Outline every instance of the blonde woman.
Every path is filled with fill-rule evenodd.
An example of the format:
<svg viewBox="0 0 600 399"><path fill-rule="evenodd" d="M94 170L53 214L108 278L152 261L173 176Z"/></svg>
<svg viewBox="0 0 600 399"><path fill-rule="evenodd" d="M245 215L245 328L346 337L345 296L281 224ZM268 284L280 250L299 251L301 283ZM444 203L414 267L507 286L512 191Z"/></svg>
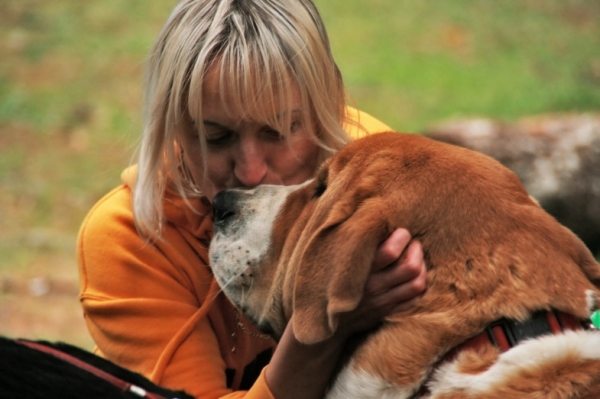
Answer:
<svg viewBox="0 0 600 399"><path fill-rule="evenodd" d="M154 382L175 389L182 389L199 398L321 398L349 336L373 327L393 310L410 308L424 289L425 267L421 246L404 230L398 229L379 247L361 306L345 316L338 333L327 341L313 346L302 346L295 338L293 329L289 325L278 344L255 329L219 292L208 265L207 250L212 232L211 200L220 189L268 184L296 184L311 178L318 165L350 141L352 136L388 128L377 120L346 107L342 79L331 54L326 32L315 6L308 0L181 0L174 9L154 45L147 62L145 117L138 164L122 173L123 184L108 194L92 209L82 226L77 247L82 287L80 297L90 333L97 345L97 352L115 362L150 377Z"/></svg>

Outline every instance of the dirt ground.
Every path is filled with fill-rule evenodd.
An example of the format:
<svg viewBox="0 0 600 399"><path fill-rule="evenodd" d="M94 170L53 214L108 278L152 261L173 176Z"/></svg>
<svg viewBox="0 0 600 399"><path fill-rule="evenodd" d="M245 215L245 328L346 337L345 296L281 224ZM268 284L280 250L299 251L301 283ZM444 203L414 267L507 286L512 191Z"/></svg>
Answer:
<svg viewBox="0 0 600 399"><path fill-rule="evenodd" d="M38 259L46 265L51 264L60 266L51 271L34 267L22 273L13 273L12 275L0 274L0 331L2 335L15 338L25 338L67 342L89 350L94 348L93 342L87 331L81 307L78 298L78 278L76 270L75 255L64 254L59 256L54 255L44 260Z"/></svg>

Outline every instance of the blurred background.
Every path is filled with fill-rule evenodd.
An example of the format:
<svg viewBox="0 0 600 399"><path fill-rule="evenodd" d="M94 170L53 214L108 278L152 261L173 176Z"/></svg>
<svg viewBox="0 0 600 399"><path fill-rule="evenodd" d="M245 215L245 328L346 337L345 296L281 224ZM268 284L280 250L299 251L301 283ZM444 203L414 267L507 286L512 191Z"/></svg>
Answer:
<svg viewBox="0 0 600 399"><path fill-rule="evenodd" d="M4 0L0 2L0 222L0 335L65 341L90 349L93 345L86 331L77 297L76 234L85 214L100 197L119 183L119 173L130 163L139 137L141 108L141 82L144 58L176 0L104 0L100 2L82 2L78 0ZM600 111L600 2L596 0L420 0L315 0L329 29L331 42L354 105L381 119L398 131L421 132L442 120L481 117L510 122L526 116L569 112L584 113Z"/></svg>

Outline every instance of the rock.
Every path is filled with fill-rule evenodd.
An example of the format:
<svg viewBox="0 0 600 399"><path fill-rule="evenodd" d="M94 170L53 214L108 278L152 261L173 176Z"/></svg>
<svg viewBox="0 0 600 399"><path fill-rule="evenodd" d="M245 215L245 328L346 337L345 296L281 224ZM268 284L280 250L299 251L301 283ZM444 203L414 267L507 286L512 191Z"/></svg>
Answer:
<svg viewBox="0 0 600 399"><path fill-rule="evenodd" d="M434 139L472 149L486 154L498 160L517 174L530 194L551 214L561 223L578 235L595 254L600 254L600 114L551 114L525 118L512 123L482 118L458 120L443 122L426 129L423 134Z"/></svg>

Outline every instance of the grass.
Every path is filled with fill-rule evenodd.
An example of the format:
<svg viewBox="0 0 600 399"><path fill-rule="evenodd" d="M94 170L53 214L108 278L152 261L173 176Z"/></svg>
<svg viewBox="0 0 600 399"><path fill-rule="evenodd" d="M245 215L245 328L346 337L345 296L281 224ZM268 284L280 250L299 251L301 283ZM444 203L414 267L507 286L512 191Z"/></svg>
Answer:
<svg viewBox="0 0 600 399"><path fill-rule="evenodd" d="M317 2L329 27L333 49L350 91L359 106L373 113L399 130L418 131L434 120L475 115L511 119L525 115L552 112L597 110L600 106L600 12L600 4L592 0L566 1L555 0L533 1L509 0L501 2L493 0L463 0L451 2L399 0L395 1L373 0L366 5L359 1L329 0Z"/></svg>
<svg viewBox="0 0 600 399"><path fill-rule="evenodd" d="M90 348L74 289L53 289L43 295L32 288L32 283L44 278L54 284L76 287L75 238L84 215L102 195L119 183L119 173L130 161L139 135L142 63L153 40L176 1L118 0L83 2L76 0L9 0L0 3L0 205L4 215L0 220L0 334L69 341ZM355 104L399 130L416 132L441 119L465 116L485 116L506 119L547 112L594 111L600 110L600 3L596 0L457 0L452 2L393 0L316 0L330 33L333 50Z"/></svg>

